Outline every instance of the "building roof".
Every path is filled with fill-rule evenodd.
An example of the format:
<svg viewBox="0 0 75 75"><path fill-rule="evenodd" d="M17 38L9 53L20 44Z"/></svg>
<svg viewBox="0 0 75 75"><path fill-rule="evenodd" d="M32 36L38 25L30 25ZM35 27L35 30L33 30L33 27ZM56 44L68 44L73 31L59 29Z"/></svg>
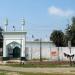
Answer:
<svg viewBox="0 0 75 75"><path fill-rule="evenodd" d="M6 34L26 34L28 32L24 31L10 31L12 32L6 31L7 32L4 31L1 33Z"/></svg>

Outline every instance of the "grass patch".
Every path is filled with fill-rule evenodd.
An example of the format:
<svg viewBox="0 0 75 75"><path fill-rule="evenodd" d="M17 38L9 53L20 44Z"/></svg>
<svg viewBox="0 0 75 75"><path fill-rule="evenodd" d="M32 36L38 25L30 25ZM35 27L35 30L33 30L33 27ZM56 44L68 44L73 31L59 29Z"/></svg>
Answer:
<svg viewBox="0 0 75 75"><path fill-rule="evenodd" d="M62 74L56 73L58 74L52 73L32 73L20 72L16 72L6 71L2 71L1 69L0 74L1 75L75 75L75 74Z"/></svg>
<svg viewBox="0 0 75 75"><path fill-rule="evenodd" d="M0 74L1 75L7 75L3 72L1 73Z"/></svg>
<svg viewBox="0 0 75 75"><path fill-rule="evenodd" d="M50 63L52 62L27 62L24 64L19 64L21 63L15 64L17 63L13 64L11 63L5 64L6 66L19 67L24 67L28 68L32 67L36 68L34 67L42 67L40 68L49 67L61 67L59 68L64 67L70 67L68 63L66 64L65 64L54 62Z"/></svg>
<svg viewBox="0 0 75 75"><path fill-rule="evenodd" d="M52 73L20 73L23 75L75 75L75 74L62 74L56 73L58 74Z"/></svg>
<svg viewBox="0 0 75 75"><path fill-rule="evenodd" d="M28 68L33 67L42 67L40 68L47 67L60 67L58 66L63 67L59 65L47 64L34 64L30 63L32 64L6 64L6 66L19 67L26 67L26 68L30 67Z"/></svg>

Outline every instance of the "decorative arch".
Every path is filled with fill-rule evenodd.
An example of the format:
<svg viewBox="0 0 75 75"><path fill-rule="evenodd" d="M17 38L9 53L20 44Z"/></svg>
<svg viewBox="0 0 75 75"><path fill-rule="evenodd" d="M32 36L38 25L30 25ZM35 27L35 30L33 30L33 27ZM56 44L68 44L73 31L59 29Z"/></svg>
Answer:
<svg viewBox="0 0 75 75"><path fill-rule="evenodd" d="M22 45L14 41L10 43L6 46L6 48L8 52L8 57L11 58L19 58L21 55L21 47Z"/></svg>
<svg viewBox="0 0 75 75"><path fill-rule="evenodd" d="M19 43L14 41L12 42L6 45L8 46L6 47L14 45L16 46L16 45L21 47L22 45Z"/></svg>

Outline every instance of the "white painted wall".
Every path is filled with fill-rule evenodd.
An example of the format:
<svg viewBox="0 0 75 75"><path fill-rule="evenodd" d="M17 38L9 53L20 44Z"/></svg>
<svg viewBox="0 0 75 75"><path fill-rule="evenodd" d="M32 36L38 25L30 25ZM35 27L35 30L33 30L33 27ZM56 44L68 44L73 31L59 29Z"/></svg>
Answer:
<svg viewBox="0 0 75 75"><path fill-rule="evenodd" d="M26 46L28 49L29 50L28 55L29 61L31 58L34 59L39 59L40 57L40 42L38 41L27 41L26 44ZM51 47L52 49L55 45L51 42L47 41L42 41L41 49L42 51L42 58L46 58L46 59L50 60L51 57L50 54ZM31 54L31 52L32 52L32 53ZM31 57L31 56L32 56L33 57Z"/></svg>
<svg viewBox="0 0 75 75"><path fill-rule="evenodd" d="M45 58L49 60L49 61L53 61L57 60L58 62L58 47L54 47L56 46L52 44L54 43L46 42L42 42L42 58ZM28 46L28 58L30 61L31 57L31 52L32 52L32 59L39 59L40 57L40 44L37 42L27 42L26 45L27 48ZM67 61L70 59L66 57L65 58L64 53L70 54L70 51L68 47L59 47L59 59L62 61ZM72 47L71 50L72 54L71 52L71 56L73 53L75 55L75 47ZM75 57L71 60L74 61L75 59ZM52 55L52 53L53 53L53 54ZM32 50L32 51L31 51L31 50Z"/></svg>

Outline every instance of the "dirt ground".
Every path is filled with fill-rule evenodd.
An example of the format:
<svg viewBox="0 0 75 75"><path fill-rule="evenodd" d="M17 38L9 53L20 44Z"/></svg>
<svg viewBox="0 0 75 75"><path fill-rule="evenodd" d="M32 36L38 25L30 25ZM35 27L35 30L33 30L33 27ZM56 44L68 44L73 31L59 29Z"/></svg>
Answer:
<svg viewBox="0 0 75 75"><path fill-rule="evenodd" d="M12 71L23 72L27 72L40 73L58 73L62 74L60 73L64 74L66 73L69 74L75 74L75 68L74 67L66 68L58 68L60 67L56 68L28 68L16 67L4 66L0 66L0 70Z"/></svg>

